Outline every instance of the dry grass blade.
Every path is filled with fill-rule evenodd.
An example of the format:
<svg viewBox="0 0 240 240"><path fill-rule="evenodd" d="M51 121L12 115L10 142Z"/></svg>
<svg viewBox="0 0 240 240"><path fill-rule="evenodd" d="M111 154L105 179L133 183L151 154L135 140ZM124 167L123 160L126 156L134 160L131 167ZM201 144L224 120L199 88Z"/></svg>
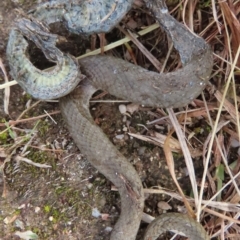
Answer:
<svg viewBox="0 0 240 240"><path fill-rule="evenodd" d="M214 19L217 26L219 32L221 32L221 28L219 23L216 9L216 5L215 0L211 0L212 6L212 10Z"/></svg>
<svg viewBox="0 0 240 240"><path fill-rule="evenodd" d="M36 163L29 159L21 156L16 156L15 159L16 161L20 161L25 162L34 166L41 168L51 168L52 166L45 164Z"/></svg>
<svg viewBox="0 0 240 240"><path fill-rule="evenodd" d="M4 112L7 114L9 114L8 105L9 107L10 91L10 87L6 87L5 89L4 100ZM7 85L9 81L8 78L7 73L4 66L1 57L0 60L0 67L3 73L5 82Z"/></svg>
<svg viewBox="0 0 240 240"><path fill-rule="evenodd" d="M128 135L150 143L157 145L161 147L163 147L165 142L167 138L167 136L159 133L158 132L154 132L153 135L155 136L148 136L137 134L132 133L128 133ZM170 137L168 141L168 145L170 149L170 151L179 153L181 152L181 148L178 140L172 137Z"/></svg>
<svg viewBox="0 0 240 240"><path fill-rule="evenodd" d="M231 9L227 2L219 2L219 4L226 20L226 21L230 27L232 35L232 42L231 40L232 46L233 54L237 53L238 48L240 45L240 23L236 15L236 10L232 4L232 9ZM238 58L236 65L236 66L240 67L240 58Z"/></svg>
<svg viewBox="0 0 240 240"><path fill-rule="evenodd" d="M169 145L169 141L171 134L172 133L170 133L167 138L164 144L164 145L163 149L165 154L166 160L169 170L170 173L179 192L182 197L185 206L186 206L188 214L192 217L194 218L195 216L194 212L186 198L183 191L178 182L177 179L175 172L175 170L173 156L170 149Z"/></svg>
<svg viewBox="0 0 240 240"><path fill-rule="evenodd" d="M168 108L167 110L169 115L169 117L173 125L177 135L185 158L185 162L187 167L189 176L191 183L194 195L196 207L198 204L198 199L197 184L196 180L195 173L191 156L187 145L185 139L185 137L178 122L173 110ZM167 153L170 160L172 157L172 153L171 155L169 149L165 149L167 148L167 140L166 143L164 145L164 150L165 154Z"/></svg>
<svg viewBox="0 0 240 240"><path fill-rule="evenodd" d="M138 41L139 40L135 37L136 36L129 31L128 32L121 27L119 25L118 27L122 33L123 32L129 39L131 39L132 43L133 41L134 43L138 48L155 67L160 73L161 71L161 65L159 61L144 47L142 43Z"/></svg>
<svg viewBox="0 0 240 240"><path fill-rule="evenodd" d="M223 102L224 109L229 113L232 118L231 121L233 121L235 125L236 124L237 124L239 119L238 119L240 114L237 110L237 114L236 111L235 106L233 106L233 104L225 98L224 98L222 93L220 91L216 90L214 94L214 95L216 98L220 103Z"/></svg>
<svg viewBox="0 0 240 240"><path fill-rule="evenodd" d="M34 103L21 113L17 119L16 118L17 121L21 119L28 111L32 109L36 106L42 101L40 100Z"/></svg>
<svg viewBox="0 0 240 240"><path fill-rule="evenodd" d="M49 117L51 115L60 114L60 111L58 110L56 111L54 111L50 113L44 114L34 117L24 119L18 120L10 120L9 123L10 127L13 126L17 125L15 124L23 123L31 121L35 121L45 117ZM6 125L1 123L0 126L6 126ZM1 132L0 133L0 134L4 132L3 131Z"/></svg>

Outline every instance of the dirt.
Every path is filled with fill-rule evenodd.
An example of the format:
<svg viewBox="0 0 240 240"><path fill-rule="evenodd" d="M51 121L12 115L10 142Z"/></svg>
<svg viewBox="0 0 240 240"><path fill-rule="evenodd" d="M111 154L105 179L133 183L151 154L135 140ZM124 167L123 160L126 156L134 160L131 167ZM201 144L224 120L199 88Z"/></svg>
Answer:
<svg viewBox="0 0 240 240"><path fill-rule="evenodd" d="M38 235L39 239L59 240L72 239L84 239L93 240L108 239L112 228L120 212L120 202L118 192L111 190L113 185L91 166L75 145L70 137L60 114L52 115L54 121L47 117L32 121L28 121L18 124L15 129L0 135L0 166L4 166L4 174L0 174L0 191L3 195L0 199L0 239L6 240L11 239L21 239L14 234L18 231L23 232L29 230ZM160 186L168 189L176 190L170 176L162 149L146 142L132 138L127 134L129 130L135 133L148 134L144 127L147 122L162 116L150 109L142 108L132 115L127 117L120 114L118 109L119 103L93 103L91 107L94 119L99 124L121 152L133 163L141 177L145 188L149 188L153 186ZM16 16L14 8L30 9L33 4L32 1L8 1L1 2L0 9L0 54L3 62L8 71L8 64L6 60L5 52L9 31ZM1 122L11 119L15 120L25 109L30 99L29 95L24 95L19 86L13 86L11 90L11 96L9 109L10 115L6 116L3 112L2 103L0 112ZM182 203L172 200L167 196L154 194L146 196L145 212L156 217L160 211L157 206L160 201L169 201L173 211L177 211L177 209ZM25 114L23 119L41 115L46 111L50 113L59 110L57 103L42 102ZM185 166L181 155L176 153L176 171L187 193L191 191L189 183L184 171ZM49 165L49 168L37 167L18 159L27 143L28 144L27 153L24 157L36 163ZM79 55L83 48L76 48L77 42L75 36L69 35L72 42L64 47L71 45L71 51ZM149 127L149 131L156 131L166 134L168 125L167 120L159 130L156 126ZM36 65L42 61L41 55L35 52L35 59ZM97 218L92 216L92 212L97 209L103 214ZM138 238L140 239L147 224L142 223ZM17 144L13 152L9 147ZM107 95L103 99L115 99ZM201 164L197 164L200 172ZM6 163L6 156L10 158ZM2 131L7 127L1 127ZM2 99L3 90L0 94ZM134 9L135 14L139 13ZM31 104L37 101L32 100ZM89 47L88 42L85 46Z"/></svg>

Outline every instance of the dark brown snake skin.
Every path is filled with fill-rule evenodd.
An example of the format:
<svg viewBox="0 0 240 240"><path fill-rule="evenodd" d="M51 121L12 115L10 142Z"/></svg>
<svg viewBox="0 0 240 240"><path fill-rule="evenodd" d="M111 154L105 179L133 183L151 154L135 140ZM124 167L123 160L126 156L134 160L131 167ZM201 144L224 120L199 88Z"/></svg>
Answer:
<svg viewBox="0 0 240 240"><path fill-rule="evenodd" d="M136 171L126 158L117 150L98 126L96 126L89 112L89 100L94 92L98 89L102 89L120 98L148 106L159 107L178 107L185 106L201 93L209 78L213 64L212 53L209 47L203 39L193 34L171 16L170 16L163 0L146 1L149 8L171 38L175 47L179 53L183 64L183 68L171 73L163 74L148 71L142 68L112 57L102 56L98 56L88 57L79 61L80 68L82 72L86 77L72 93L60 99L60 106L62 114L66 122L71 135L82 153L86 155L88 160L96 168L117 187L121 198L121 214L112 232L111 237L112 240L131 240L135 239L140 223L144 205L144 197L142 183ZM201 225L192 219L184 215L175 213L164 214L155 220L150 224L144 237L145 240L151 240L155 239L161 234L167 230L177 230L186 234L192 240L200 240L210 239ZM15 48L9 44L8 52L13 54L9 58L10 62L16 59L18 55L14 54ZM17 73L13 76L17 79L19 70L18 71L12 63L11 69ZM22 68L27 64L23 63ZM34 84L29 83L30 87Z"/></svg>
<svg viewBox="0 0 240 240"><path fill-rule="evenodd" d="M99 127L96 126L89 112L89 100L92 94L98 89L103 89L115 96L148 106L169 107L177 107L184 106L201 93L211 72L212 66L212 54L209 48L203 40L193 35L177 22L168 14L156 12L160 24L163 25L172 38L178 40L173 43L179 51L183 61L187 63L182 70L166 74L160 74L148 71L128 63L122 60L109 57L90 57L79 61L83 74L87 75L87 80L82 82L81 87L77 88L69 95L60 100L61 111L74 141L82 152L86 155L88 160L118 188L121 198L121 215L112 232L111 239L123 240L124 239L135 239L141 219L142 211L144 204L144 199L141 181L135 170L125 157L116 149ZM158 236L167 230L174 229L185 233L192 240L209 239L209 237L201 225L190 218L181 214L164 214L151 223L144 237L145 240L150 240L157 239Z"/></svg>

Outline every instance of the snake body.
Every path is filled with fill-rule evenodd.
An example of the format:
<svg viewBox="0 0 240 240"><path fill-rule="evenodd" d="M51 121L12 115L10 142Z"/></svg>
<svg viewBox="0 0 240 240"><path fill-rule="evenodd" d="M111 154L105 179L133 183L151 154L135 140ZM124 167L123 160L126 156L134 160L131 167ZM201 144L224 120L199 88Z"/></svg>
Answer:
<svg viewBox="0 0 240 240"><path fill-rule="evenodd" d="M131 7L134 0L73 0L69 1L63 0L53 0L53 1L41 4L37 7L29 12L40 21L45 23L48 25L51 23L59 22L63 22L67 28L70 32L78 34L82 33L87 34L93 33L108 32L121 20L126 13Z"/></svg>
<svg viewBox="0 0 240 240"><path fill-rule="evenodd" d="M43 99L55 98L62 94L67 96L60 98L60 108L69 130L76 144L89 161L118 188L121 198L121 214L111 234L111 240L135 239L141 219L144 203L143 187L137 172L124 156L119 152L105 135L100 128L96 126L89 111L89 100L94 92L98 89L103 89L116 96L134 102L148 106L167 107L179 107L187 104L201 93L209 78L213 63L211 50L203 39L193 34L169 14L163 0L152 0L147 3L149 8L171 38L175 47L179 53L183 64L183 68L171 73L161 74L149 71L116 58L104 56L94 56L79 60L81 73L76 72L77 64L73 57L60 52L55 46L57 37L46 30L44 26L34 19L19 19L10 34L7 52L12 74L24 89L35 97ZM61 0L58 8L54 4L42 5L31 12L33 17L48 24L57 21L63 21L70 31L91 33L107 31L113 27L110 23L116 24L131 5L133 1L83 1L79 0L68 6ZM155 239L164 231L174 229L187 234L189 239L200 240L210 239L201 225L190 218L181 214L164 214L155 220L149 226L144 239L149 240ZM28 59L26 53L27 43L23 35L31 39L41 48L48 59L57 63L56 69L46 73L35 68ZM98 17L89 15L91 8L86 9L90 2L102 6L107 5L107 10L101 10L102 15ZM77 12L83 11L83 23L74 23L77 27L73 29L74 15L72 11L74 6L78 8ZM54 92L59 89L66 88L68 84L72 86L65 92ZM106 28L97 27L100 18L100 24L106 25ZM122 11L121 15L113 12L118 9ZM80 86L76 86L81 78ZM112 20L116 16L116 22ZM73 92L67 94L74 88Z"/></svg>

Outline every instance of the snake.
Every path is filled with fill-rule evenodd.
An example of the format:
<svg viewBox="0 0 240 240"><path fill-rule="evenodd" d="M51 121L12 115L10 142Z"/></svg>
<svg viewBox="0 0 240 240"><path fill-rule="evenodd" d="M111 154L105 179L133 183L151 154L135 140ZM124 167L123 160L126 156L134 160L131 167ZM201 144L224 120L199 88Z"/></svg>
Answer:
<svg viewBox="0 0 240 240"><path fill-rule="evenodd" d="M111 233L110 240L135 240L138 231L144 207L144 195L142 183L137 172L130 162L120 153L109 139L95 123L89 111L89 100L97 90L102 89L119 98L147 106L155 107L174 108L186 106L202 92L210 77L213 65L213 60L211 48L203 38L199 37L170 15L164 0L145 0L147 7L171 39L175 48L179 53L183 67L175 71L167 73L159 73L147 70L141 67L111 56L90 56L77 61L74 57L67 53L61 52L56 46L58 36L50 32L48 27L51 23L60 22L71 32L79 34L87 34L109 32L124 16L133 4L133 0L74 0L70 1L55 0L41 4L29 11L27 16L17 19L14 26L10 32L7 48L7 55L12 77L16 79L22 88L36 99L50 99L59 98L61 112L71 136L78 147L92 165L117 187L121 200L121 213ZM174 230L183 233L193 240L205 240L211 238L201 225L191 217L180 213L165 213L156 218L148 227L144 236L143 240L153 240L166 231ZM32 40L43 52L48 60L56 63L54 69L49 71L41 71L30 62L28 55L28 43L27 39Z"/></svg>

